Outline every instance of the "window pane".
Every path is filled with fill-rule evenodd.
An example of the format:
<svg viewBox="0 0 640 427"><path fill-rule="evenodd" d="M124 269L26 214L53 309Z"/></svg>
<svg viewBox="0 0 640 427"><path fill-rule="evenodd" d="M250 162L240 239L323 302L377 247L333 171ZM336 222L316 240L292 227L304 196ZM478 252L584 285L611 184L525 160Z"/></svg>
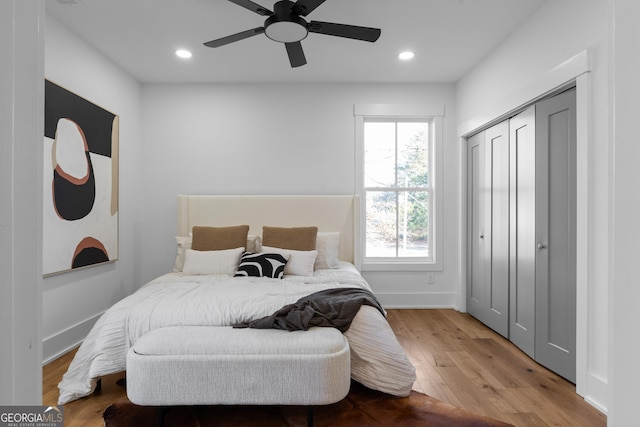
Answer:
<svg viewBox="0 0 640 427"><path fill-rule="evenodd" d="M391 122L364 122L364 144L365 148L364 177L364 187L390 187L395 186L395 123Z"/></svg>
<svg viewBox="0 0 640 427"><path fill-rule="evenodd" d="M403 187L426 187L429 183L428 158L428 123L423 123L398 122L398 186Z"/></svg>
<svg viewBox="0 0 640 427"><path fill-rule="evenodd" d="M429 249L430 245L429 232L429 192L401 192L398 196L398 220L399 224L398 231L398 256L403 257L426 257L430 256Z"/></svg>
<svg viewBox="0 0 640 427"><path fill-rule="evenodd" d="M396 192L372 192L366 193L366 241L365 256L370 257L396 257L396 244L397 240L396 235Z"/></svg>
<svg viewBox="0 0 640 427"><path fill-rule="evenodd" d="M394 258L399 261L412 259L416 262L426 260L430 261L434 256L433 240L431 235L430 207L433 181L430 176L431 159L433 145L432 120L403 118L393 119L374 118L363 121L363 169L364 175L365 241L364 256L373 262L386 262Z"/></svg>

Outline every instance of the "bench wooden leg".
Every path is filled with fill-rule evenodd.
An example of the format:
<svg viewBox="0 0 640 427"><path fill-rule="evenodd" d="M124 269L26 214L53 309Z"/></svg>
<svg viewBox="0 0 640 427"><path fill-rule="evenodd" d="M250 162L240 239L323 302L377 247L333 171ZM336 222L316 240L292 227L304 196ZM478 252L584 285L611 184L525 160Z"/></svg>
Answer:
<svg viewBox="0 0 640 427"><path fill-rule="evenodd" d="M159 427L163 427L164 425L164 421L165 415L168 410L168 407L164 406L160 406L162 407L158 407L157 414L157 426Z"/></svg>
<svg viewBox="0 0 640 427"><path fill-rule="evenodd" d="M313 406L308 406L307 409L307 426L309 427L313 427L314 415L314 411Z"/></svg>
<svg viewBox="0 0 640 427"><path fill-rule="evenodd" d="M102 378L99 378L97 381L96 386L94 390L93 395L97 395L101 393L102 387Z"/></svg>

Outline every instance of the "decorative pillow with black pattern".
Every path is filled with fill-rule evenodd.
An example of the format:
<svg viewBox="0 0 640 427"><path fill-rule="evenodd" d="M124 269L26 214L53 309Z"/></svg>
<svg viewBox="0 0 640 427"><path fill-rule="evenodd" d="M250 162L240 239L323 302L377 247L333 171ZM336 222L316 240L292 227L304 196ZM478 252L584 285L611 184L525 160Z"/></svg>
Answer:
<svg viewBox="0 0 640 427"><path fill-rule="evenodd" d="M244 251L242 255L240 262L235 274L235 277L265 277L282 279L284 276L284 270L288 260L288 257L275 253L253 253Z"/></svg>

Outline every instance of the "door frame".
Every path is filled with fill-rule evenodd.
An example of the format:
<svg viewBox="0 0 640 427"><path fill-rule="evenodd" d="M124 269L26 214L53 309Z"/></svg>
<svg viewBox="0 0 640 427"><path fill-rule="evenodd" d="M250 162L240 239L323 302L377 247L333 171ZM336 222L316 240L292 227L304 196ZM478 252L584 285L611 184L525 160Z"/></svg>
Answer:
<svg viewBox="0 0 640 427"><path fill-rule="evenodd" d="M460 155L459 172L460 192L458 196L460 205L460 254L459 274L460 280L458 306L461 312L466 312L467 242L467 197L467 154L466 149L468 137L514 115L540 100L576 86L576 272L576 393L582 396L586 395L588 382L588 295L589 273L588 265L589 183L588 167L590 155L589 151L590 127L589 107L591 103L590 90L590 78L591 64L589 50L584 50L558 65L525 87L499 102L489 105L482 116L476 117L461 124L458 128Z"/></svg>

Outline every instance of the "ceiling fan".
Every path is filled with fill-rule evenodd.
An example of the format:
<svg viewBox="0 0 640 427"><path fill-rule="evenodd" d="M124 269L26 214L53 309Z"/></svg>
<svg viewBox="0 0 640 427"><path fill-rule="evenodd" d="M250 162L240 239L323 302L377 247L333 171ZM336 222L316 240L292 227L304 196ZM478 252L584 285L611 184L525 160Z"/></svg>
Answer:
<svg viewBox="0 0 640 427"><path fill-rule="evenodd" d="M270 39L284 44L292 67L297 67L307 64L301 41L306 38L309 32L365 41L374 42L378 39L381 33L381 29L333 23L314 21L307 22L304 18L324 2L326 0L299 0L295 2L287 0L282 0L275 3L272 11L249 0L228 0L233 3L263 16L267 17L263 26L204 43L208 47L219 47L263 33Z"/></svg>

